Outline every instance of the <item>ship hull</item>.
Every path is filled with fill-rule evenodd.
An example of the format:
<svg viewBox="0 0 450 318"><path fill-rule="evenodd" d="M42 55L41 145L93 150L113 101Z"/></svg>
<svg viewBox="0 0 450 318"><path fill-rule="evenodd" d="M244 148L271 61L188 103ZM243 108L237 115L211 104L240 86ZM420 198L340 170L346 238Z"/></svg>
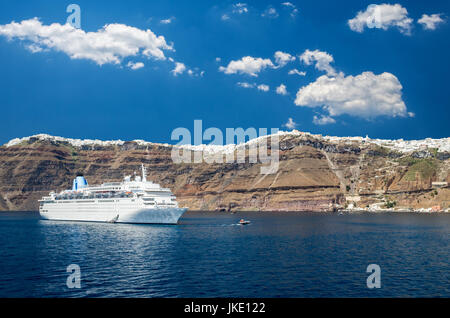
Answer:
<svg viewBox="0 0 450 318"><path fill-rule="evenodd" d="M76 209L68 210L45 208L40 213L42 219L60 221L94 222L115 223L151 224L168 224L172 225L177 224L180 217L186 212L187 208L155 208L151 209L147 208L131 209L126 209L122 210L94 208L89 210L87 209L80 210Z"/></svg>

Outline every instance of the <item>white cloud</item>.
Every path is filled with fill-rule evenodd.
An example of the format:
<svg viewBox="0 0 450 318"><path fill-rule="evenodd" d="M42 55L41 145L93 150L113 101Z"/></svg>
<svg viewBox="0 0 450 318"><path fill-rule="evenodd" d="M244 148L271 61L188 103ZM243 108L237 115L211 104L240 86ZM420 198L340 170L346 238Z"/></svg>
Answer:
<svg viewBox="0 0 450 318"><path fill-rule="evenodd" d="M323 115L319 117L318 116L314 116L313 119L313 123L317 125L321 125L334 124L336 122L334 118L327 116L323 116Z"/></svg>
<svg viewBox="0 0 450 318"><path fill-rule="evenodd" d="M263 17L271 18L273 19L278 18L279 15L275 8L271 7L269 7L260 15Z"/></svg>
<svg viewBox="0 0 450 318"><path fill-rule="evenodd" d="M282 95L287 95L288 93L285 85L283 84L279 84L281 85L276 88L276 93Z"/></svg>
<svg viewBox="0 0 450 318"><path fill-rule="evenodd" d="M294 61L296 57L284 52L276 51L274 55L277 65L276 67L270 59L257 58L248 56L243 57L239 60L232 60L226 67L222 66L219 67L219 71L228 74L237 74L235 73L246 74L252 76L257 77L260 72L266 68L276 68L285 66L289 62ZM221 60L216 58L216 61L218 62Z"/></svg>
<svg viewBox="0 0 450 318"><path fill-rule="evenodd" d="M290 2L283 2L285 3L280 3L284 6L291 7L295 7L295 5Z"/></svg>
<svg viewBox="0 0 450 318"><path fill-rule="evenodd" d="M255 83L242 82L238 82L237 84L239 87L246 88L255 88L259 90L264 92L268 92L270 89L270 87L268 85L264 84L259 84L259 85Z"/></svg>
<svg viewBox="0 0 450 318"><path fill-rule="evenodd" d="M328 75L335 75L337 74L335 70L330 64L334 62L334 60L333 56L325 52L324 52L317 50L313 51L307 50L299 57L301 61L302 61L307 65L311 65L314 61L315 63L315 68L321 71L325 71Z"/></svg>
<svg viewBox="0 0 450 318"><path fill-rule="evenodd" d="M298 69L293 69L289 71L288 74L289 75L294 75L305 76L306 74L307 73L303 71L299 71Z"/></svg>
<svg viewBox="0 0 450 318"><path fill-rule="evenodd" d="M298 10L295 5L290 2L284 2L280 4L286 7L291 9L291 13L290 14L292 18L293 16L293 18L297 15L298 11Z"/></svg>
<svg viewBox="0 0 450 318"><path fill-rule="evenodd" d="M163 24L169 24L173 22L174 19L175 21L175 17L171 17L169 18L160 20L160 23Z"/></svg>
<svg viewBox="0 0 450 318"><path fill-rule="evenodd" d="M279 67L283 67L284 66L288 63L294 61L295 61L296 57L289 54L290 53L286 53L279 51L278 51L274 53L275 61L278 65Z"/></svg>
<svg viewBox="0 0 450 318"><path fill-rule="evenodd" d="M298 125L298 124L294 122L292 118L288 118L288 121L284 124L282 125L285 127L292 130L293 129L295 129Z"/></svg>
<svg viewBox="0 0 450 318"><path fill-rule="evenodd" d="M203 77L205 73L205 71L201 71L198 67L196 67L192 69L187 69L187 74L193 77Z"/></svg>
<svg viewBox="0 0 450 318"><path fill-rule="evenodd" d="M392 27L398 28L403 34L410 34L413 19L409 18L407 9L398 4L390 5L392 4L382 4L378 5L370 4L365 11L360 11L355 18L348 20L348 24L351 30L361 33L366 28L376 28L386 30Z"/></svg>
<svg viewBox="0 0 450 318"><path fill-rule="evenodd" d="M43 48L39 46L34 44L31 44L26 46L32 53L36 53L41 52L44 50Z"/></svg>
<svg viewBox="0 0 450 318"><path fill-rule="evenodd" d="M247 14L249 11L247 3L237 2L239 3L236 3L227 8L225 13L222 14L221 19L223 21L227 21L234 17L239 16L237 15Z"/></svg>
<svg viewBox="0 0 450 318"><path fill-rule="evenodd" d="M176 62L175 68L171 71L174 76L176 76L183 73L185 70L186 72L186 68L185 64L178 62Z"/></svg>
<svg viewBox="0 0 450 318"><path fill-rule="evenodd" d="M227 67L222 67L224 66L219 67L219 71L223 72L226 74L237 74L235 73L246 74L252 76L257 77L259 72L268 67L274 68L274 65L270 59L255 58L250 56L246 56L239 60L230 62Z"/></svg>
<svg viewBox="0 0 450 318"><path fill-rule="evenodd" d="M14 22L4 25L0 25L0 35L7 37L9 39L18 39L33 45L36 53L40 48L50 49L66 53L71 59L86 59L91 60L100 65L111 63L112 64L120 64L122 60L126 57L136 56L140 54L146 57L151 57L158 60L165 60L164 50L173 50L172 46L167 44L164 36L156 36L150 29L144 30L122 24L108 24L96 32L86 32L80 29L76 29L68 24L63 25L56 23L49 25L43 25L37 17L33 19L25 20L19 23Z"/></svg>
<svg viewBox="0 0 450 318"><path fill-rule="evenodd" d="M254 88L255 86L255 84L253 84L246 82L238 82L237 85L244 88Z"/></svg>
<svg viewBox="0 0 450 318"><path fill-rule="evenodd" d="M245 3L237 3L233 5L233 13L241 14L249 12L248 11L247 4Z"/></svg>
<svg viewBox="0 0 450 318"><path fill-rule="evenodd" d="M317 107L321 107L328 112L329 116L338 116L343 114L370 119L380 116L399 117L404 117L411 116L407 111L406 106L402 99L402 86L397 77L392 74L387 72L377 75L371 72L365 72L356 76L345 76L341 73L336 77L330 77L326 75L321 76L317 80L298 90L295 102L296 106Z"/></svg>
<svg viewBox="0 0 450 318"><path fill-rule="evenodd" d="M441 24L445 22L445 20L441 18L441 15L443 14L433 14L431 15L423 14L421 18L418 21L418 23L422 24L423 28L426 30L435 30L437 26L437 25Z"/></svg>
<svg viewBox="0 0 450 318"><path fill-rule="evenodd" d="M144 67L144 63L140 62L135 63L130 61L127 65L127 67L128 67L133 70L136 70Z"/></svg>
<svg viewBox="0 0 450 318"><path fill-rule="evenodd" d="M257 86L257 89L265 92L269 91L270 87L268 85L264 84L261 84Z"/></svg>

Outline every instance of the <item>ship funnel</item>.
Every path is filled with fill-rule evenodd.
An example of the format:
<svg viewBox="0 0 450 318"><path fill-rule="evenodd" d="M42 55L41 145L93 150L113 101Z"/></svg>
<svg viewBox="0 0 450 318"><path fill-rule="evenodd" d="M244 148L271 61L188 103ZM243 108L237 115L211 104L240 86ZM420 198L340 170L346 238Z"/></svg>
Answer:
<svg viewBox="0 0 450 318"><path fill-rule="evenodd" d="M88 187L88 184L86 179L82 176L77 176L73 181L73 186L72 190L74 191L82 189Z"/></svg>

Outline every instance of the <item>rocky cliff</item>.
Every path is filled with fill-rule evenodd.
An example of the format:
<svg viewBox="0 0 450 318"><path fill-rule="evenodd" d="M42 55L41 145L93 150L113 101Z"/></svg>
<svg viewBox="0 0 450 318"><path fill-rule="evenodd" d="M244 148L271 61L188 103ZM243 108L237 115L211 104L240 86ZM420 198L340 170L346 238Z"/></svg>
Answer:
<svg viewBox="0 0 450 318"><path fill-rule="evenodd" d="M187 206L192 210L206 210L329 211L344 207L365 208L393 207L407 209L429 208L436 205L445 210L450 204L450 190L444 182L450 182L450 138L415 141L395 141L353 137L329 137L293 131L279 134L279 168L276 173L268 175L260 174L261 163L249 163L249 159L242 163L173 163L171 156L173 146L139 141L117 141L79 140L40 135L14 140L0 147L0 210L37 210L37 200L51 190L61 190L70 188L73 177L82 172L90 184L121 180L124 175L132 175L143 162L148 167L149 179L173 190L182 206ZM209 152L208 147L192 148L197 151Z"/></svg>

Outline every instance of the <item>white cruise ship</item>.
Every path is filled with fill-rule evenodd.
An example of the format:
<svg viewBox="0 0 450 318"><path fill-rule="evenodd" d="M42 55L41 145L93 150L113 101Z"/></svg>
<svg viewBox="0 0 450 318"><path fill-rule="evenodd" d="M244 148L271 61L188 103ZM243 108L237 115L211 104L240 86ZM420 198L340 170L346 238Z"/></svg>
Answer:
<svg viewBox="0 0 450 318"><path fill-rule="evenodd" d="M160 185L146 180L146 168L142 164L142 176L135 176L133 181L130 176L126 176L122 182L116 182L104 183L98 186L89 186L84 176L78 176L74 179L72 190L66 190L59 193L52 192L40 200L39 212L43 219L51 220L105 222L118 223L172 224L176 224L187 208L179 208L176 199L169 188L161 188Z"/></svg>

